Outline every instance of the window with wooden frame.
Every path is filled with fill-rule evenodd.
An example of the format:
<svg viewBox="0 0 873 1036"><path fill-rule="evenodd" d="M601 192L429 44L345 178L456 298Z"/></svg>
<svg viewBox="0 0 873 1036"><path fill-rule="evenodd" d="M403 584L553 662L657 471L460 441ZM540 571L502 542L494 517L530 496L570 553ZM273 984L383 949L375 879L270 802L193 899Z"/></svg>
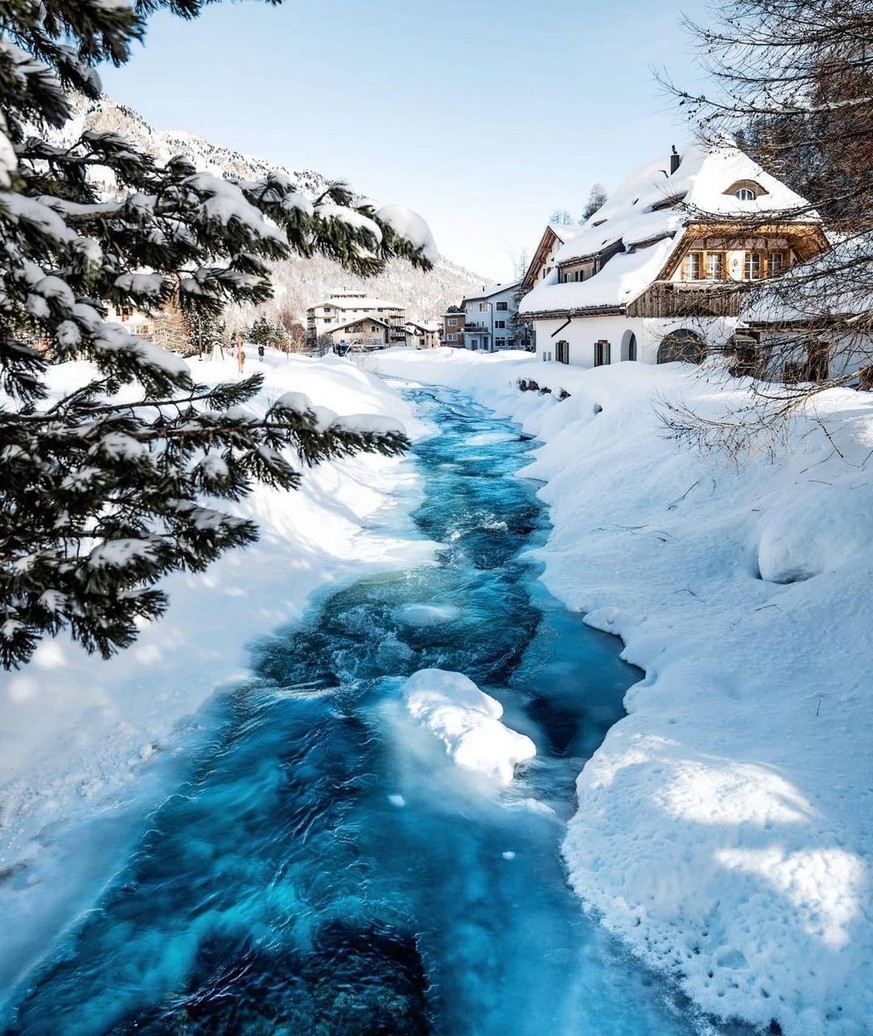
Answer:
<svg viewBox="0 0 873 1036"><path fill-rule="evenodd" d="M711 280L725 280L725 258L724 253L715 251L709 252L705 252L705 263L706 279Z"/></svg>
<svg viewBox="0 0 873 1036"><path fill-rule="evenodd" d="M778 277L783 273L786 267L786 256L784 251L771 251L768 256L768 277Z"/></svg>
<svg viewBox="0 0 873 1036"><path fill-rule="evenodd" d="M684 280L697 280L702 279L703 261L703 253L699 251L692 251L687 254L684 261Z"/></svg>
<svg viewBox="0 0 873 1036"><path fill-rule="evenodd" d="M760 279L763 275L763 253L756 251L747 251L744 256L744 280L751 280Z"/></svg>
<svg viewBox="0 0 873 1036"><path fill-rule="evenodd" d="M606 340L598 340L594 346L594 366L610 365L610 343Z"/></svg>
<svg viewBox="0 0 873 1036"><path fill-rule="evenodd" d="M555 358L557 362L569 364L569 341L561 340L556 343L555 352Z"/></svg>

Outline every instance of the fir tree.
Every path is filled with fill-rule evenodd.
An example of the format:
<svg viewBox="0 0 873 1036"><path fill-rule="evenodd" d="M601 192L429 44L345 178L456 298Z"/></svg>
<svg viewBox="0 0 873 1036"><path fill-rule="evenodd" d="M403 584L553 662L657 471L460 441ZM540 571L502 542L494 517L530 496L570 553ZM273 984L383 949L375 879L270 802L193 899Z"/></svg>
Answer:
<svg viewBox="0 0 873 1036"><path fill-rule="evenodd" d="M588 200L581 215L579 222L584 223L596 212L603 206L608 199L608 195L603 184L598 182L593 185L590 192Z"/></svg>
<svg viewBox="0 0 873 1036"><path fill-rule="evenodd" d="M106 60L121 65L144 32L146 16L161 8L195 18L206 0L140 0L134 5L87 0L0 0L0 246L4 254L0 296L0 665L16 667L28 660L41 637L66 629L87 649L107 656L134 641L138 622L157 618L168 604L159 580L175 570L200 571L225 551L254 541L257 526L223 508L248 494L256 481L292 490L306 465L363 451L397 454L408 445L402 433L358 430L338 419L328 426L297 395L276 401L263 417L251 417L243 407L260 389L260 376L212 387L196 385L184 360L134 336L106 318L110 305L156 312L173 300L185 320L217 319L228 302L261 302L270 296L267 263L293 254L329 256L357 274L375 274L395 255L429 269L432 249L423 223L405 210L359 204L346 184L335 184L316 200L304 197L287 177L273 174L257 182L218 180L177 156L162 166L113 133L86 133L69 147L51 144L45 131L65 125L70 111L66 91L76 90L96 99L101 89L95 66ZM50 398L40 342L47 343L53 362L86 358L92 371L88 382L63 398ZM100 196L89 173L97 167L110 171L117 189L111 197Z"/></svg>

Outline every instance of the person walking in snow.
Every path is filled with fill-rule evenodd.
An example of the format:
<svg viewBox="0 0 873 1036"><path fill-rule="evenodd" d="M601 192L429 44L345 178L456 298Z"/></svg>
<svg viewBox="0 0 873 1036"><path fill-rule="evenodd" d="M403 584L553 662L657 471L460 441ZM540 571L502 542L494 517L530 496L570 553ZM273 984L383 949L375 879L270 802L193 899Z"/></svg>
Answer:
<svg viewBox="0 0 873 1036"><path fill-rule="evenodd" d="M257 349L259 360L262 363L264 359L265 349L263 344L260 344Z"/></svg>
<svg viewBox="0 0 873 1036"><path fill-rule="evenodd" d="M245 354L243 346L242 335L237 335L236 344L236 353L239 373L244 374Z"/></svg>

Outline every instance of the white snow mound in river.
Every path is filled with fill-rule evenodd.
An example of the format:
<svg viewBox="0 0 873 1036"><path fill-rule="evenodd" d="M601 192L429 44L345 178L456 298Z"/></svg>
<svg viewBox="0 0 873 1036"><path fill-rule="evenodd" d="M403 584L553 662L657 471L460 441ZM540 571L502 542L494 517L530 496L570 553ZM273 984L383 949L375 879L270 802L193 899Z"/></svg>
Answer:
<svg viewBox="0 0 873 1036"><path fill-rule="evenodd" d="M537 748L530 738L506 727L501 721L503 707L497 700L481 691L472 680L460 673L431 668L418 671L407 680L403 688L403 697L409 713L444 744L449 755L457 765L486 775L505 786L512 781L516 766L533 758Z"/></svg>

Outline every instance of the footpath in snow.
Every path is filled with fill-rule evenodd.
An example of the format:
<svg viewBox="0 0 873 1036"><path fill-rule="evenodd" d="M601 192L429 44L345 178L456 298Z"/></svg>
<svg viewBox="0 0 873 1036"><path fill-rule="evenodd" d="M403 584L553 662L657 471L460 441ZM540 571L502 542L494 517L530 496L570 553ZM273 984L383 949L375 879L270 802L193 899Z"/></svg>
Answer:
<svg viewBox="0 0 873 1036"><path fill-rule="evenodd" d="M178 574L165 583L172 603L164 619L144 630L135 645L108 661L86 654L65 636L43 642L27 668L0 676L0 915L4 922L0 952L0 992L4 990L56 941L59 930L91 902L123 854L125 810L136 816L136 795L160 794L159 767L170 764L187 735L197 736L190 718L215 691L249 676L249 648L257 639L302 616L314 592L350 582L368 571L399 567L429 556L431 545L414 535L408 515L419 494L411 465L398 458L365 455L308 469L300 490L288 493L261 486L236 508L261 526L261 540L246 550L230 552L202 574ZM246 373L265 373L264 389L249 406L262 408L289 391L298 392L342 415L389 414L412 436L423 430L412 409L379 379L340 359L287 358L267 353L266 363L248 363ZM235 359L216 362L190 361L195 379L205 383L238 379ZM82 364L50 367L52 392L62 393L83 381Z"/></svg>
<svg viewBox="0 0 873 1036"><path fill-rule="evenodd" d="M731 461L676 446L655 413L659 398L680 399L709 416L728 415L748 402L748 385L713 369L621 363L587 372L512 352L487 357L453 349L415 353L396 349L362 361L373 369L411 381L459 387L543 441L525 475L542 481L554 528L540 555L548 589L593 625L624 638L624 657L647 673L626 697L627 717L614 726L577 781L578 809L563 844L571 882L586 905L650 964L672 975L695 1002L720 1018L737 1018L793 1036L859 1036L873 1031L873 914L870 873L873 803L870 589L873 564L873 399L849 390L832 390L818 397L815 414L796 421L788 451ZM518 380L533 380L544 391L520 391Z"/></svg>

